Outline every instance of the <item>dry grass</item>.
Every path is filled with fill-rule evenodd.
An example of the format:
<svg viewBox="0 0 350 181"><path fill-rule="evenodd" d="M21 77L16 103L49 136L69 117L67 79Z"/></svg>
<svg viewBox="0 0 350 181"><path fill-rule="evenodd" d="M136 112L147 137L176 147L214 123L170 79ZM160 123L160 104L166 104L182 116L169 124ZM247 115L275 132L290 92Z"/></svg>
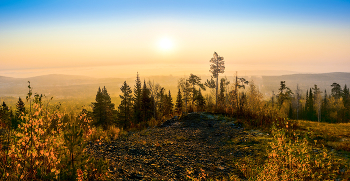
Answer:
<svg viewBox="0 0 350 181"><path fill-rule="evenodd" d="M326 146L328 146L337 150L346 151L346 152L350 152L350 123L323 123L308 121L297 121L298 126L299 126L302 131L306 132L306 130L311 133L310 135L310 139L314 139L317 140Z"/></svg>
<svg viewBox="0 0 350 181"><path fill-rule="evenodd" d="M349 159L349 148L350 124L335 124L321 123L306 121L287 121L296 125L292 130L287 126L284 128L273 128L271 132L272 138L258 132L251 130L250 132L255 133L256 137L250 141L254 140L260 143L252 146L261 149L261 154L256 154L252 157L246 156L240 159L234 159L236 168L238 168L246 179L251 180L334 180L341 179L346 180L350 178ZM234 140L231 143L238 144ZM236 177L231 180L239 180Z"/></svg>
<svg viewBox="0 0 350 181"><path fill-rule="evenodd" d="M284 129L276 129L272 131L274 139L270 144L270 148L268 150L268 158L265 163L264 166L260 167L261 171L254 180L333 180L339 178L340 173L341 161L325 148L315 151L313 145L308 142L306 138L293 140L287 137Z"/></svg>

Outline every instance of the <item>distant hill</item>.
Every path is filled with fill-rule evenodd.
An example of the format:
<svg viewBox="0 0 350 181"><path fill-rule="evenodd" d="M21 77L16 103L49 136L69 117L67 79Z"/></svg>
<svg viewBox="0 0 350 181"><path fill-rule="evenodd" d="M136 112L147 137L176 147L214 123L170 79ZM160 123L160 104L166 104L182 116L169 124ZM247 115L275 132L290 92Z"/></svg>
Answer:
<svg viewBox="0 0 350 181"><path fill-rule="evenodd" d="M44 94L49 97L53 96L56 98L88 97L93 99L96 94L98 87L106 86L109 93L112 97L119 97L120 93L121 93L120 88L125 80L133 90L136 75L131 78L94 78L85 76L69 75L51 74L41 76L26 78L15 78L0 76L0 97L25 97L28 91L28 81L30 81L34 93ZM320 87L321 91L327 90L330 95L331 85L334 82L339 83L342 87L346 84L350 87L350 73L335 72L333 73L311 74L293 74L277 76L262 76L244 77L248 80L253 80L255 84L264 95L269 97L273 90L276 94L280 85L280 81L286 81L286 85L295 91L298 84L304 95L307 89L311 88L316 84ZM160 76L142 77L141 75L141 81L153 81L166 88L166 91L171 90L172 96L176 96L177 90L177 83L181 76ZM228 79L232 84L235 77L229 76ZM203 82L210 77L206 76L201 77Z"/></svg>
<svg viewBox="0 0 350 181"><path fill-rule="evenodd" d="M331 88L331 84L335 82L336 83L340 84L343 88L345 84L350 87L350 73L339 72L335 72L333 73L310 74L296 74L276 76L262 76L262 92L270 92L275 91L275 93L277 93L280 85L280 81L286 81L286 85L290 88L291 88L294 93L298 85L300 86L299 87L302 91L303 94L306 94L306 90L310 88L314 87L315 83L323 93L326 88L328 94L330 94Z"/></svg>
<svg viewBox="0 0 350 181"><path fill-rule="evenodd" d="M135 74L135 78L94 78L85 76L67 75L55 74L51 74L47 75L25 78L15 78L0 76L0 97L24 97L28 92L28 81L30 81L34 93L44 94L49 97L53 96L56 98L70 98L74 97L78 98L83 97L87 97L94 98L99 87L105 86L111 96L118 97L121 92L120 88L125 80L132 89L135 82L136 76ZM167 90L171 89L176 88L179 77L167 76L154 76L150 77L141 77L141 81L145 80L146 82L153 79L155 83L159 83L161 86L166 87Z"/></svg>

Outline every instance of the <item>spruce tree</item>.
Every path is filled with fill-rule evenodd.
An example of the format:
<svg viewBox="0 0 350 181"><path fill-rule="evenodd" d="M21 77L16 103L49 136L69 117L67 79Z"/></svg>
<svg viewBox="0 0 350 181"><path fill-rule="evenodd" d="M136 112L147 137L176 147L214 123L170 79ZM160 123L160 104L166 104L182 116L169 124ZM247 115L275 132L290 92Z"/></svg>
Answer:
<svg viewBox="0 0 350 181"><path fill-rule="evenodd" d="M304 113L303 117L304 115L304 119L309 119L308 114L309 116L309 98L308 91L307 89L306 96L305 100L306 100Z"/></svg>
<svg viewBox="0 0 350 181"><path fill-rule="evenodd" d="M21 98L19 96L19 99L16 105L15 117L16 118L12 119L12 126L14 129L18 128L18 125L22 122L23 122L25 121L21 119L22 115L24 116L25 112L25 105Z"/></svg>
<svg viewBox="0 0 350 181"><path fill-rule="evenodd" d="M21 113L25 113L25 105L21 98L19 96L19 99L16 105L16 117L18 118L23 114Z"/></svg>
<svg viewBox="0 0 350 181"><path fill-rule="evenodd" d="M8 107L4 101L3 102L3 103L1 107L0 108L0 124L1 124L0 126L4 127L9 128L11 127L10 112Z"/></svg>
<svg viewBox="0 0 350 181"><path fill-rule="evenodd" d="M318 88L316 84L315 83L314 88L312 88L314 91L314 107L316 111L317 115L317 120L320 121L321 119L321 112L322 98L320 89Z"/></svg>
<svg viewBox="0 0 350 181"><path fill-rule="evenodd" d="M141 94L141 117L143 122L147 122L148 121L152 118L152 100L150 96L150 92L146 85L145 80L144 83Z"/></svg>
<svg viewBox="0 0 350 181"><path fill-rule="evenodd" d="M327 121L328 117L327 119L328 115L328 99L327 92L325 89L324 96L322 103L322 109L321 107L322 113L321 112L322 117L321 115L323 121Z"/></svg>
<svg viewBox="0 0 350 181"><path fill-rule="evenodd" d="M132 120L132 92L130 86L127 85L126 81L124 81L124 83L122 87L120 88L122 92L122 95L120 95L121 101L122 99L121 103L118 108L119 110L118 115L118 119L121 127L122 126L125 130L125 128L129 127Z"/></svg>
<svg viewBox="0 0 350 181"><path fill-rule="evenodd" d="M159 115L160 118L164 116L165 112L164 114L165 110L165 90L163 86L158 93L159 101L157 105L157 107Z"/></svg>
<svg viewBox="0 0 350 181"><path fill-rule="evenodd" d="M65 172L63 172L62 176L64 179L73 180L77 177L77 169L81 169L85 166L84 165L88 163L88 155L85 153L86 143L84 140L83 133L83 129L73 121L73 122L68 123L64 132L64 144L66 148L67 152L67 157L64 157L63 162L66 166L65 168Z"/></svg>
<svg viewBox="0 0 350 181"><path fill-rule="evenodd" d="M225 101L226 99L225 94L227 85L231 82L227 81L227 80L226 76L225 78L221 78L220 83L220 91L218 99L218 102L221 110L224 109L225 105Z"/></svg>
<svg viewBox="0 0 350 181"><path fill-rule="evenodd" d="M177 97L175 107L175 111L178 115L179 114L182 112L182 96L180 88L177 95Z"/></svg>
<svg viewBox="0 0 350 181"><path fill-rule="evenodd" d="M173 112L173 107L174 105L172 99L170 90L169 89L168 96L166 98L167 101L166 112L167 115L171 115Z"/></svg>
<svg viewBox="0 0 350 181"><path fill-rule="evenodd" d="M308 119L313 121L315 116L314 105L314 98L311 87L309 91L308 104L309 102L308 109Z"/></svg>
<svg viewBox="0 0 350 181"><path fill-rule="evenodd" d="M96 102L93 102L93 111L94 125L103 127L103 129L107 129L109 125L113 124L114 120L114 105L115 104L111 103L111 99L105 87L101 90L99 86L99 88L96 97Z"/></svg>
<svg viewBox="0 0 350 181"><path fill-rule="evenodd" d="M343 96L343 104L345 109L344 120L350 120L350 98L349 87L348 89L346 83L343 90L342 98Z"/></svg>
<svg viewBox="0 0 350 181"><path fill-rule="evenodd" d="M198 112L199 111L203 111L205 107L205 100L201 92L201 89L199 89L198 94L196 100L196 104Z"/></svg>
<svg viewBox="0 0 350 181"><path fill-rule="evenodd" d="M134 91L133 105L134 117L134 122L137 123L141 122L141 96L142 91L141 87L141 83L138 72L137 75L135 82Z"/></svg>

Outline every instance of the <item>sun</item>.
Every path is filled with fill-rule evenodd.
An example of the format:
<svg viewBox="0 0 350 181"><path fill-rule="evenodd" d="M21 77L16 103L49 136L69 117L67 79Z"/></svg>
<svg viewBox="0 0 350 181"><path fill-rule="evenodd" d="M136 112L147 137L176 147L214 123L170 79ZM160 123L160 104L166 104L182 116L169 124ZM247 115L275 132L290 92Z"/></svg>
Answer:
<svg viewBox="0 0 350 181"><path fill-rule="evenodd" d="M172 40L171 39L167 37L164 37L160 39L158 43L158 48L163 51L168 51L172 50L174 45Z"/></svg>

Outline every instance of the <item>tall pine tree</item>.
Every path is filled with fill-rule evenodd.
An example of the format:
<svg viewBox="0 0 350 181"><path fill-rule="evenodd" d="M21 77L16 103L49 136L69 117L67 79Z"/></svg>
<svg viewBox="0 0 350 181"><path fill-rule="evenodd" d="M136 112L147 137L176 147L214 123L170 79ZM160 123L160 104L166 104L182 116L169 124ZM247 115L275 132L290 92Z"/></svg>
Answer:
<svg viewBox="0 0 350 181"><path fill-rule="evenodd" d="M135 82L134 91L134 98L133 103L134 101L133 107L134 115L134 122L137 123L141 122L141 98L142 94L141 83L138 72L137 75Z"/></svg>
<svg viewBox="0 0 350 181"><path fill-rule="evenodd" d="M321 115L322 121L327 121L329 115L328 108L328 97L326 89L325 88L324 96L323 98L321 110L322 110Z"/></svg>
<svg viewBox="0 0 350 181"><path fill-rule="evenodd" d="M174 105L172 99L170 90L169 89L168 95L166 97L166 115L171 115L173 112L173 107Z"/></svg>
<svg viewBox="0 0 350 181"><path fill-rule="evenodd" d="M144 83L141 94L141 117L143 122L145 122L149 121L152 117L153 112L152 100L150 96L150 91L147 87L145 81L144 82Z"/></svg>
<svg viewBox="0 0 350 181"><path fill-rule="evenodd" d="M217 109L218 95L218 79L219 73L224 73L225 69L224 62L224 58L219 56L216 52L214 52L213 57L210 61L212 64L210 66L210 71L212 74L215 79L216 77L216 107Z"/></svg>
<svg viewBox="0 0 350 181"><path fill-rule="evenodd" d="M132 119L133 114L132 113L132 105L133 107L132 100L132 92L130 86L127 85L126 81L124 81L124 83L122 87L120 88L122 92L122 95L119 95L122 101L118 108L119 110L118 114L118 118L120 126L124 128L124 129L130 126Z"/></svg>
<svg viewBox="0 0 350 181"><path fill-rule="evenodd" d="M308 103L307 114L308 120L313 120L311 121L315 120L315 116L314 103L314 97L312 91L312 90L310 87L308 99Z"/></svg>
<svg viewBox="0 0 350 181"><path fill-rule="evenodd" d="M182 106L183 108L182 101L182 94L180 88L177 95L177 97L175 107L175 111L178 115L179 114L182 112Z"/></svg>

